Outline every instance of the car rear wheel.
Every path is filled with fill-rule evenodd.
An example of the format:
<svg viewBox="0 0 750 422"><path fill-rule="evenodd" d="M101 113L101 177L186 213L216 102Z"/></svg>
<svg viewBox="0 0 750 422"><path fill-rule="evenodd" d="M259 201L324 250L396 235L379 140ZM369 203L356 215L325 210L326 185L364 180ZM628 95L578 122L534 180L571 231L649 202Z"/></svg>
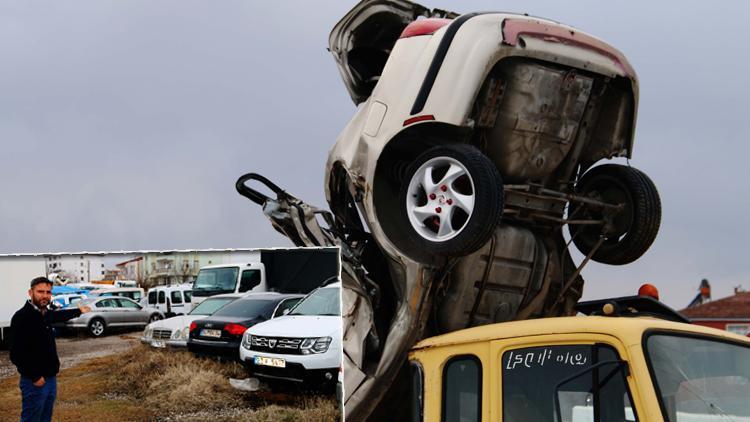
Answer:
<svg viewBox="0 0 750 422"><path fill-rule="evenodd" d="M95 318L90 321L88 325L88 330L91 335L95 337L100 337L105 334L106 329L106 325L103 320L99 318Z"/></svg>
<svg viewBox="0 0 750 422"><path fill-rule="evenodd" d="M149 323L153 323L154 322L162 319L160 315L158 314L152 314L149 319Z"/></svg>
<svg viewBox="0 0 750 422"><path fill-rule="evenodd" d="M595 225L569 225L569 231L577 248L585 255L589 254L603 235L605 240L592 256L595 261L612 265L624 265L635 261L647 251L655 239L659 229L661 217L661 207L660 198L655 185L646 174L632 167L615 164L607 164L592 168L582 176L576 186L577 195L614 205L620 204L623 208L617 212L609 212L601 207L582 204L571 203L569 215L576 220L605 220L605 226Z"/></svg>
<svg viewBox="0 0 750 422"><path fill-rule="evenodd" d="M464 144L454 144L430 148L411 164L406 173L408 183L402 184L401 193L402 219L406 221L405 228L412 247L407 253L421 261L429 261L433 255L452 256L461 256L474 252L488 241L500 219L503 207L503 183L497 168L483 153L473 146Z"/></svg>

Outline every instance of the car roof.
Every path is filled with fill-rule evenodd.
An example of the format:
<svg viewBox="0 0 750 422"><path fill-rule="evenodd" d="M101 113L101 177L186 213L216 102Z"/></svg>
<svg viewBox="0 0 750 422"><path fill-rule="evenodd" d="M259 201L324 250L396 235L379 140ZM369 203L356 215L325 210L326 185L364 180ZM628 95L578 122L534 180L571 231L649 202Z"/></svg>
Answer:
<svg viewBox="0 0 750 422"><path fill-rule="evenodd" d="M712 336L734 341L740 340L750 345L750 340L744 337L721 330L697 325L668 321L651 317L617 317L595 316L573 316L569 317L558 317L490 324L461 330L423 340L414 346L414 350L460 344L536 336L567 334L600 334L609 335L618 338L627 345L638 344L646 331L652 330L675 331Z"/></svg>
<svg viewBox="0 0 750 422"><path fill-rule="evenodd" d="M138 302L130 298L121 296L88 296L86 300L87 302L92 303L105 300L114 299L119 299L128 300L135 303L139 303Z"/></svg>
<svg viewBox="0 0 750 422"><path fill-rule="evenodd" d="M91 294L104 293L130 292L141 291L143 291L143 289L139 287L114 287L112 288L107 288L97 289L90 292Z"/></svg>
<svg viewBox="0 0 750 422"><path fill-rule="evenodd" d="M218 298L240 298L246 295L245 293L224 293L226 294L221 294L209 296L204 299L205 300L213 299Z"/></svg>
<svg viewBox="0 0 750 422"><path fill-rule="evenodd" d="M275 292L250 292L245 294L240 297L241 300L276 300L281 301L285 299L294 298L300 298L305 296L302 294L287 294Z"/></svg>
<svg viewBox="0 0 750 422"><path fill-rule="evenodd" d="M208 269L226 267L254 267L260 264L259 262L237 262L239 263L235 263L217 264L204 266L199 269Z"/></svg>

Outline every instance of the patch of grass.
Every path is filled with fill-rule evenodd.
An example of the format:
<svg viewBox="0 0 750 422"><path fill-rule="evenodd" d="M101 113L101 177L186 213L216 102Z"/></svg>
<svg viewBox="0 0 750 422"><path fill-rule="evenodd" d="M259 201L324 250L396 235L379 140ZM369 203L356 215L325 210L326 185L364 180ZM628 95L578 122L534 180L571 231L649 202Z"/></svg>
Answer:
<svg viewBox="0 0 750 422"><path fill-rule="evenodd" d="M89 360L75 367L64 370L58 377L58 395L53 421L103 420L112 421L174 420L179 421L262 421L266 422L303 420L310 422L336 421L341 419L336 400L332 397L305 393L277 394L262 391L246 392L236 390L229 385L228 378L245 378L247 374L239 363L221 363L211 360L197 358L186 352L162 351L139 345L127 352ZM0 420L19 420L21 400L18 385L18 377L0 381Z"/></svg>

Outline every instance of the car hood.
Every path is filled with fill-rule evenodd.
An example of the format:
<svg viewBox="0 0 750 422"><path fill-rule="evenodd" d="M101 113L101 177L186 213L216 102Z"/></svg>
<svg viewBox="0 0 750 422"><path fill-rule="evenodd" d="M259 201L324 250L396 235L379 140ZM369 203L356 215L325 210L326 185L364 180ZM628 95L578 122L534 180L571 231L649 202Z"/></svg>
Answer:
<svg viewBox="0 0 750 422"><path fill-rule="evenodd" d="M150 324L149 327L153 329L162 329L177 330L182 329L189 326L193 321L207 317L204 315L181 315L174 317L156 321Z"/></svg>
<svg viewBox="0 0 750 422"><path fill-rule="evenodd" d="M248 331L253 335L291 337L316 337L331 336L335 338L340 338L342 327L342 318L339 316L282 316L251 327Z"/></svg>
<svg viewBox="0 0 750 422"><path fill-rule="evenodd" d="M370 95L394 44L405 27L420 16L429 17L456 17L456 13L435 9L431 10L419 4L404 0L362 0L335 25L329 36L329 50L337 63L343 80L355 104L363 103Z"/></svg>

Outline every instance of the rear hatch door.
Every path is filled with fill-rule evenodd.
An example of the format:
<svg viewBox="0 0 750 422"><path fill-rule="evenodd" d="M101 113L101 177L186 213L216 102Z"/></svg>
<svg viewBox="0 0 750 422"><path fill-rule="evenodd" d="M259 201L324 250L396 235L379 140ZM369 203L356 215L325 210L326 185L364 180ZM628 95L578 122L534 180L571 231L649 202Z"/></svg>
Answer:
<svg viewBox="0 0 750 422"><path fill-rule="evenodd" d="M334 27L329 36L329 49L338 65L343 80L355 104L361 103L369 97L377 82L393 47L405 27L419 17L433 17L454 18L458 14L438 9L431 10L419 4L404 0L363 0L345 15Z"/></svg>

